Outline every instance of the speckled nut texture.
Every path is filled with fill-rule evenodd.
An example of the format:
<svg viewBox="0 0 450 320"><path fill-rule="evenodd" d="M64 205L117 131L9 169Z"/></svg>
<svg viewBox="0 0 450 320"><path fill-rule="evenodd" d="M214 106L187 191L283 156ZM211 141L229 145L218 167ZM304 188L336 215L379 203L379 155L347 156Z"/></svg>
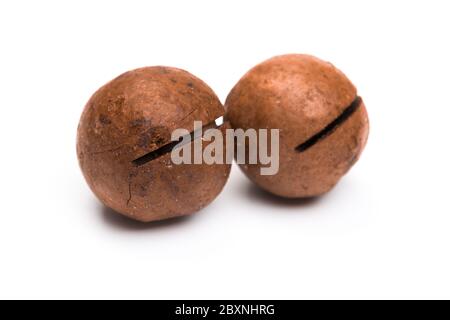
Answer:
<svg viewBox="0 0 450 320"><path fill-rule="evenodd" d="M259 165L240 165L245 174L260 187L276 195L292 198L311 197L323 194L330 190L358 159L367 141L369 128L368 116L362 99L358 97L356 89L343 73L329 63L308 55L287 55L275 57L262 63L251 70L241 79L228 96L225 106L227 119L233 128L280 129L280 168L278 174L271 176L260 175Z"/></svg>
<svg viewBox="0 0 450 320"><path fill-rule="evenodd" d="M99 89L88 102L82 115L78 129L77 150L80 166L90 187L97 197L107 206L131 218L146 222L180 216L193 213L209 204L221 191L227 180L230 170L230 165L222 164L186 164L176 165L172 163L170 152L161 153L153 160L138 164L134 161L171 143L171 135L173 130L181 128L194 132L194 121L202 121L203 125L211 124L224 114L224 109L214 92L202 81L185 71L166 67L149 67L128 72L120 76Z"/></svg>

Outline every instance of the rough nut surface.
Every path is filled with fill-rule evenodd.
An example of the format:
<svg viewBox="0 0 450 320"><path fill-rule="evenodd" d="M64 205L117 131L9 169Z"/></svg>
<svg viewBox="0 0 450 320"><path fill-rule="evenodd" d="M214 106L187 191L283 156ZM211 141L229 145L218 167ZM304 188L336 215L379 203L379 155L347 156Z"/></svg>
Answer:
<svg viewBox="0 0 450 320"><path fill-rule="evenodd" d="M172 131L181 127L193 133L195 121L202 121L205 126L224 114L223 106L212 90L202 81L185 71L167 67L149 67L128 72L111 81L97 91L88 102L83 113L78 127L77 152L80 165L87 182L94 193L105 205L131 218L142 221L154 221L193 213L204 207L216 198L226 183L230 170L230 165L222 164L205 165L172 164L170 152L144 164L138 166L132 162L170 143Z"/></svg>
<svg viewBox="0 0 450 320"><path fill-rule="evenodd" d="M357 95L356 89L343 73L329 63L308 55L285 55L275 57L260 64L248 72L231 91L225 104L226 118L233 128L280 129L280 168L278 174L271 176L260 175L260 165L240 165L243 172L260 187L276 195L292 198L310 197L320 195L330 190L358 159L367 141L369 129L368 116L363 102Z"/></svg>

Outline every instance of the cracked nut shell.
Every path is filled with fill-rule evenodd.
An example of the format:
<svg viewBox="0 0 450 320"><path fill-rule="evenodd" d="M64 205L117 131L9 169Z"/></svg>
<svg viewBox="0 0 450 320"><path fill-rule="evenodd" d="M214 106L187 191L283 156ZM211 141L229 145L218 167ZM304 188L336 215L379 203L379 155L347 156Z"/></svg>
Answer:
<svg viewBox="0 0 450 320"><path fill-rule="evenodd" d="M331 64L309 55L294 54L275 57L256 66L245 75L230 92L225 105L227 119L233 128L253 129L280 129L280 166L277 175L266 176L260 175L260 165L239 165L247 177L267 191L283 197L298 198L318 196L329 191L354 164L358 159L367 141L369 129L368 115L362 99L357 96L357 90L344 74Z"/></svg>
<svg viewBox="0 0 450 320"><path fill-rule="evenodd" d="M161 153L153 160L136 165L135 160L170 144L172 131L181 127L193 133L195 121L202 121L203 125L211 124L224 114L224 109L216 95L204 82L183 70L166 67L147 67L128 72L111 81L97 91L88 102L81 117L78 129L77 152L80 166L88 184L96 196L107 206L120 213L133 219L145 222L170 218L194 213L207 205L215 199L226 183L230 170L230 165L224 164L186 164L176 165L172 163L170 152ZM220 128L225 131L226 125Z"/></svg>

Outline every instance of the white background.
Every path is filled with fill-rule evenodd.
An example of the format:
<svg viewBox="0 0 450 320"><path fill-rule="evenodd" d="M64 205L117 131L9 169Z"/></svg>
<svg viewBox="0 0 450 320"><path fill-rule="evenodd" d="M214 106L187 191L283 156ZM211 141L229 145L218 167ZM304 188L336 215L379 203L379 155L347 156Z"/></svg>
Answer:
<svg viewBox="0 0 450 320"><path fill-rule="evenodd" d="M450 298L450 268L449 141L450 7L447 1L226 1L0 1L0 136L1 141L0 178L0 298L315 298ZM193 217L172 222L145 225L126 220L102 207L89 190L79 170L75 150L76 128L84 105L96 89L122 72L142 66L165 65L186 69L207 82L224 101L230 89L248 69L271 56L286 53L309 53L334 63L355 83L368 108L371 124L369 143L360 161L331 193L315 201L286 201L270 197L254 188L237 168L233 169L229 183L214 203Z"/></svg>

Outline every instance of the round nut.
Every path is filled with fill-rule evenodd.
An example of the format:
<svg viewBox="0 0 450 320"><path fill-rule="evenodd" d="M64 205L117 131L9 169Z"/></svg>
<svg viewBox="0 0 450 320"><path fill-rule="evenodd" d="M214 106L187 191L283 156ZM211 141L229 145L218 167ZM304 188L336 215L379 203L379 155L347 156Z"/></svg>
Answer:
<svg viewBox="0 0 450 320"><path fill-rule="evenodd" d="M186 129L192 133L194 129L194 121L202 121L203 125L213 124L215 120L224 115L224 109L216 95L204 82L183 70L166 67L147 67L128 72L111 81L97 91L88 102L83 113L78 127L77 154L82 171L88 184L96 196L107 206L124 215L137 220L146 222L191 214L203 208L216 198L226 183L230 170L230 164L186 164L174 165L171 159L171 134L176 129ZM225 130L226 124L220 129Z"/></svg>
<svg viewBox="0 0 450 320"><path fill-rule="evenodd" d="M239 165L244 173L260 187L272 193L283 197L294 198L311 197L323 194L330 190L358 159L367 141L369 129L368 115L362 99L358 97L356 89L343 73L329 63L308 55L293 54L275 57L256 66L245 75L232 90L227 99L225 106L227 119L233 128L250 129L280 129L279 157L280 165L278 174L272 175L260 175L260 164Z"/></svg>

